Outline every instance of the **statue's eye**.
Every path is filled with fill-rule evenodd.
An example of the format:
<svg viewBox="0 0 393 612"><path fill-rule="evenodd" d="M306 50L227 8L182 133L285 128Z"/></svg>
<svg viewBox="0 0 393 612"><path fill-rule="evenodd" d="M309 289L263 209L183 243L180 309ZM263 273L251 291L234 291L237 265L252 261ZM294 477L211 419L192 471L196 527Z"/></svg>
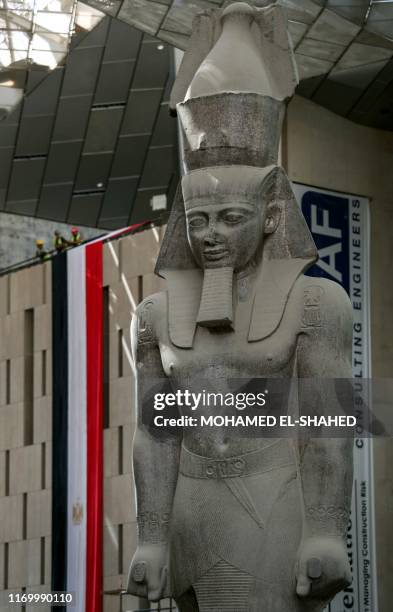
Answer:
<svg viewBox="0 0 393 612"><path fill-rule="evenodd" d="M235 212L226 212L228 213L224 213L223 218L224 221L229 224L236 224L241 222L247 219L247 216L241 213Z"/></svg>
<svg viewBox="0 0 393 612"><path fill-rule="evenodd" d="M202 215L196 215L188 218L188 223L191 229L198 229L203 227L207 222L206 218Z"/></svg>

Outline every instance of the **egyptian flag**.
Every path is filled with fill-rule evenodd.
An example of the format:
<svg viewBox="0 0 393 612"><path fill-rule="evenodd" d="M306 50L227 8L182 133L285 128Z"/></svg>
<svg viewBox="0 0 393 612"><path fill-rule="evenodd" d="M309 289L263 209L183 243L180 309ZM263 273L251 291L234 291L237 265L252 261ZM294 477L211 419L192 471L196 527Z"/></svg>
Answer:
<svg viewBox="0 0 393 612"><path fill-rule="evenodd" d="M103 538L103 316L103 244L106 240L135 231L139 224L102 237L97 240L68 250L55 256L52 261L53 412L52 497L52 590L72 592L76 597L75 612L102 612Z"/></svg>

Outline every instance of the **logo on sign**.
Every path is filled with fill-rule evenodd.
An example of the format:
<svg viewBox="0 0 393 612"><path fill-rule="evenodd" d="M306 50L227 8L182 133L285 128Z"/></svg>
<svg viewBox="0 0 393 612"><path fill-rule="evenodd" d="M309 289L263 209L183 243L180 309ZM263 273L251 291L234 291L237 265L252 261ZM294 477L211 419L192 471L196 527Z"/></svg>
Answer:
<svg viewBox="0 0 393 612"><path fill-rule="evenodd" d="M302 198L302 210L318 249L319 261L307 272L312 276L324 276L342 284L347 291L349 290L348 238L349 233L348 212L349 203L347 198L320 193L313 191L307 191Z"/></svg>

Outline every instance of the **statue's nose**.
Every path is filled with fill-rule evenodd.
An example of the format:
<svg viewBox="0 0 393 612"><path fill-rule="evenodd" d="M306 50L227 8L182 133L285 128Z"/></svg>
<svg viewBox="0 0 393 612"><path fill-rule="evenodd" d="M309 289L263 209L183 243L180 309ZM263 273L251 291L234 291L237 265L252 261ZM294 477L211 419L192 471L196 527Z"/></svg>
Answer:
<svg viewBox="0 0 393 612"><path fill-rule="evenodd" d="M217 241L215 236L210 233L205 237L204 242L206 245L211 246L215 245Z"/></svg>
<svg viewBox="0 0 393 612"><path fill-rule="evenodd" d="M216 224L214 220L211 220L208 227L206 236L205 237L205 244L212 245L216 243L217 242L218 234Z"/></svg>

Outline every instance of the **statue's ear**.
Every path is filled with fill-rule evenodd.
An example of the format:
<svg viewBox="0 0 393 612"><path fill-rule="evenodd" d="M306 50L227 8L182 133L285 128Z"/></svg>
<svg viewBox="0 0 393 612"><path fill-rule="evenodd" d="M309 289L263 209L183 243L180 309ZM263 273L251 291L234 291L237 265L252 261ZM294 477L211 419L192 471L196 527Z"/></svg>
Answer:
<svg viewBox="0 0 393 612"><path fill-rule="evenodd" d="M303 215L294 195L290 182L283 168L277 166L268 176L264 185L262 196L267 207L266 220L270 217L267 226L266 236L264 248L264 257L268 259L281 259L296 258L307 259L312 258L316 260L318 256L316 247Z"/></svg>
<svg viewBox="0 0 393 612"><path fill-rule="evenodd" d="M281 203L272 201L267 206L264 222L264 234L270 234L275 232L279 224L281 215Z"/></svg>

